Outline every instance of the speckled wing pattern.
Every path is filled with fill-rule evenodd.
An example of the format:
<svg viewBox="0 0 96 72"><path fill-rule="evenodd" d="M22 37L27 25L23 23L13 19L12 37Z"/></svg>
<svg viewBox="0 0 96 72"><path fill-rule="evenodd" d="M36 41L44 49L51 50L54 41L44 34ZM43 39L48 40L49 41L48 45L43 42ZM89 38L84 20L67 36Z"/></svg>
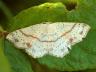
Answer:
<svg viewBox="0 0 96 72"><path fill-rule="evenodd" d="M58 57L62 57L61 58L65 56L65 55L69 53L69 49L71 49L71 46L83 40L81 39L84 38L85 38L90 28L90 26L84 23L79 23L63 22L57 22L53 23L49 22L47 22L43 23L34 25L24 28L17 30L8 34L6 38L16 46L17 48L24 49L26 53L27 53L34 58L39 58L47 54Z"/></svg>

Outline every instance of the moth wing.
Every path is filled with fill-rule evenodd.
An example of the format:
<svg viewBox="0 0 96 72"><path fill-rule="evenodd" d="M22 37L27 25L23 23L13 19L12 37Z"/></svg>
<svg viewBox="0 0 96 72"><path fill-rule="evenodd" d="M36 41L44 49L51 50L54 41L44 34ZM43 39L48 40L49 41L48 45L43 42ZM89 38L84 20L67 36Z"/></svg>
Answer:
<svg viewBox="0 0 96 72"><path fill-rule="evenodd" d="M66 22L66 23L65 22L55 22L55 23L50 23L50 22L47 22L46 24L43 24L41 23L41 24L38 24L28 27L22 29L23 32L26 33L27 35L31 35L31 36L37 37L40 41L53 41L56 40L59 37L60 37L63 32L65 32L71 29L70 29L74 25L74 23L71 23L70 24ZM71 24L71 25L70 25Z"/></svg>
<svg viewBox="0 0 96 72"><path fill-rule="evenodd" d="M69 53L68 48L69 47L71 46L69 45L68 45L65 39L61 38L57 41L55 43L54 41L53 48L52 47L51 51L49 51L49 55L56 56L57 57L61 57L61 58L65 56L65 55Z"/></svg>
<svg viewBox="0 0 96 72"><path fill-rule="evenodd" d="M39 58L47 54L48 52L46 49L47 46L46 46L42 43L37 40L36 41L32 41L32 48L29 48L25 49L26 53L35 58Z"/></svg>
<svg viewBox="0 0 96 72"><path fill-rule="evenodd" d="M77 23L69 33L64 36L63 36L68 42L68 44L73 45L83 40L83 38L85 38L87 34L90 29L89 25L88 25L84 23Z"/></svg>
<svg viewBox="0 0 96 72"><path fill-rule="evenodd" d="M30 39L26 37L18 30L15 31L10 33L9 33L6 38L7 39L15 45L16 47L21 49L28 48L27 44L25 43L30 43Z"/></svg>
<svg viewBox="0 0 96 72"><path fill-rule="evenodd" d="M83 23L76 23L76 24L74 23L74 25L73 25L74 27L71 26L71 24L69 25L70 26L70 31L66 32L66 34L63 35L63 36L61 36L61 38L58 39L56 42L54 42L54 48L49 52L49 54L57 57L61 57L61 58L64 57L64 56L69 53L69 49L71 49L71 46L79 42L82 41L82 38L85 38L90 28L89 26ZM68 48L70 48L68 49ZM66 28L66 27L65 28ZM72 29L71 29L72 28Z"/></svg>

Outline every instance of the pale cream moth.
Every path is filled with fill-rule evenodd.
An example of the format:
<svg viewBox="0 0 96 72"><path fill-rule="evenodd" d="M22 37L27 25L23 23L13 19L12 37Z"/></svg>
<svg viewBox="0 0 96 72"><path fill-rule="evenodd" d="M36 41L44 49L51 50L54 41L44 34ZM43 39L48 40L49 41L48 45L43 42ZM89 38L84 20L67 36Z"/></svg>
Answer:
<svg viewBox="0 0 96 72"><path fill-rule="evenodd" d="M18 30L12 32L8 34L6 38L14 44L17 48L24 49L26 53L27 53L34 58L39 58L47 54L58 57L62 57L61 58L65 56L65 55L69 53L68 47L69 48L71 49L71 46L83 40L81 39L84 38L85 38L87 34L90 29L90 26L84 23L80 23L68 22L57 22L53 23L49 22L44 22L46 23L42 23L34 25L24 28L22 28Z"/></svg>

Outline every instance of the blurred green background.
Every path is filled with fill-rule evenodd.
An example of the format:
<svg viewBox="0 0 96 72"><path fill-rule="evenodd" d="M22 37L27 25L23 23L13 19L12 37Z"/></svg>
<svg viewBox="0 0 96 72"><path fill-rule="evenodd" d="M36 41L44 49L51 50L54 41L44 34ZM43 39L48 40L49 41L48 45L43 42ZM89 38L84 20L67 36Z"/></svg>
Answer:
<svg viewBox="0 0 96 72"><path fill-rule="evenodd" d="M40 4L41 4L47 1L48 0L0 0L0 25L5 25L8 23L6 22L10 20L10 19L21 11L30 7L33 6Z"/></svg>
<svg viewBox="0 0 96 72"><path fill-rule="evenodd" d="M0 24L2 27L6 27L6 25L11 19L13 17L16 15L21 11L30 7L35 6L46 2L56 2L56 1L61 1L64 2L63 0L0 0ZM96 70L94 69L93 70L75 71L75 72L96 72ZM49 72L59 72L59 71L55 71L55 70L49 70ZM37 68L39 68L42 69L42 67L44 67L44 66L40 67L39 66ZM2 66L3 63L1 64L1 62L0 62L0 67ZM48 68L46 68L46 72L48 70ZM40 72L45 72L45 71L42 71L42 70ZM0 58L2 58L0 54ZM1 68L0 69L1 70ZM1 50L0 50L1 51ZM1 53L1 52L0 53ZM3 54L3 53L2 54ZM5 61L4 61L5 62ZM6 65L6 64L5 64ZM6 68L5 68L6 69ZM1 72L1 71L0 72Z"/></svg>

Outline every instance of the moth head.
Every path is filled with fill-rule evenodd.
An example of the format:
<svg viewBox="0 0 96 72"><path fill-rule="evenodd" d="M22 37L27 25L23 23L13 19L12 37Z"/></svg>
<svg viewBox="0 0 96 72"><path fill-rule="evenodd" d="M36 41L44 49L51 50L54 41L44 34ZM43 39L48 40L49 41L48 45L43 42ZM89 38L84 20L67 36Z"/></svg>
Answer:
<svg viewBox="0 0 96 72"><path fill-rule="evenodd" d="M13 32L8 34L6 38L7 39L12 43L16 46L15 47L22 49L24 49L28 47L25 42L27 41L25 41L26 39L19 31L15 31Z"/></svg>

